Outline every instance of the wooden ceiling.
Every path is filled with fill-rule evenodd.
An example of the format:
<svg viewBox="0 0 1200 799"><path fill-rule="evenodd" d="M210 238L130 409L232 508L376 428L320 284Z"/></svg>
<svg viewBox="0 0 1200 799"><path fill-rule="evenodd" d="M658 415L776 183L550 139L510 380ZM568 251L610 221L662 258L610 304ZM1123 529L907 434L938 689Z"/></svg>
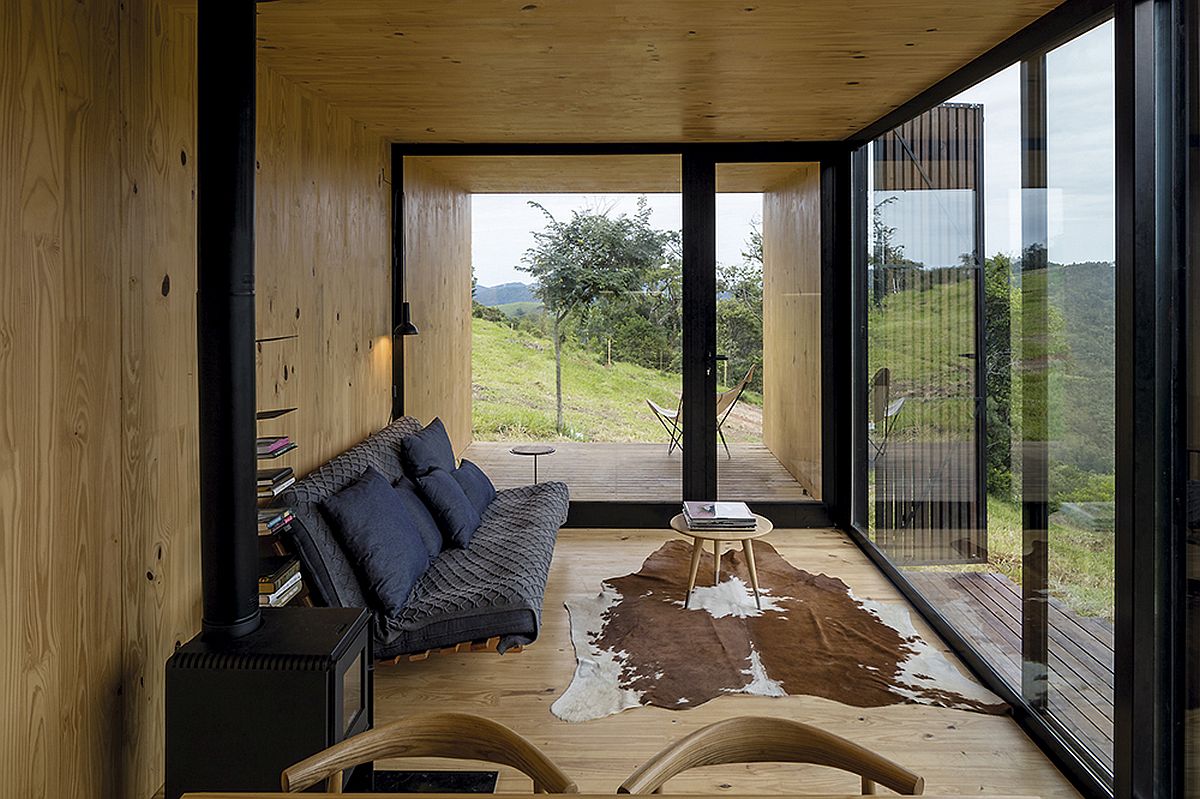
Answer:
<svg viewBox="0 0 1200 799"><path fill-rule="evenodd" d="M261 61L341 107L345 112L396 142L670 142L844 139L1057 6L1060 0L790 0L782 3L759 0L612 0L282 0L258 6Z"/></svg>
<svg viewBox="0 0 1200 799"><path fill-rule="evenodd" d="M418 156L405 158L405 167L415 163L429 168L460 189L475 194L601 193L679 193L681 184L680 159L677 155L573 155L569 156ZM805 164L799 163L723 163L716 165L717 192L762 193L783 182Z"/></svg>

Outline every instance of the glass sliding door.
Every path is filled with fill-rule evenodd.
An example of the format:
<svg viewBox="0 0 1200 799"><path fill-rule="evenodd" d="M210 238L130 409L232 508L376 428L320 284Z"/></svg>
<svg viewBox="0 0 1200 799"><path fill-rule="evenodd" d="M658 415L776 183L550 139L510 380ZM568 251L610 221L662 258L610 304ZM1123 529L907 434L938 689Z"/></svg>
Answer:
<svg viewBox="0 0 1200 799"><path fill-rule="evenodd" d="M951 628L1097 773L1111 773L1113 746L1113 653L1115 385L1114 41L1109 21L1007 68L872 142L867 149L867 273L861 307L866 323L865 417L857 421L867 440L867 496L857 524Z"/></svg>
<svg viewBox="0 0 1200 799"><path fill-rule="evenodd" d="M822 499L821 261L820 228L821 171L818 163L762 163L718 163L716 169L716 259L717 385L716 432L719 498L751 502L794 503Z"/></svg>

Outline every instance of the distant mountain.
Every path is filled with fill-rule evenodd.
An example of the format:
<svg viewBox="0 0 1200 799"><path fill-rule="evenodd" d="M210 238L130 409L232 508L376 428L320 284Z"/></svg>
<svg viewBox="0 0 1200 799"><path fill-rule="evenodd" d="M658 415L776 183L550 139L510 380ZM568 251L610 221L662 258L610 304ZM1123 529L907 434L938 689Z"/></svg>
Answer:
<svg viewBox="0 0 1200 799"><path fill-rule="evenodd" d="M491 287L478 285L475 292L475 300L482 305L489 306L504 305L517 302L535 302L536 298L530 285L518 282L512 282Z"/></svg>

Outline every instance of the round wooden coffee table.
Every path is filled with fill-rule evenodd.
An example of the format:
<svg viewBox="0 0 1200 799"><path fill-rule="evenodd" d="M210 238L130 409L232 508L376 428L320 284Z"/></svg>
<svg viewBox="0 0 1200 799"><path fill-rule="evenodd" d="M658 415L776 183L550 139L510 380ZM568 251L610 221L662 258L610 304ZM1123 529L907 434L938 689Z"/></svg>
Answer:
<svg viewBox="0 0 1200 799"><path fill-rule="evenodd" d="M553 446L545 445L518 445L510 448L510 453L514 455L533 457L533 476L534 484L538 483L538 469L537 460L539 456L552 454L556 451Z"/></svg>
<svg viewBox="0 0 1200 799"><path fill-rule="evenodd" d="M689 528L682 512L671 519L670 526L676 531L693 538L693 548L685 604L685 608L689 607L691 597L695 584L704 541L712 541L714 556L714 586L719 583L720 551L722 542L741 542L746 558L757 607L761 610L761 603L752 541L773 531L773 522L757 514L753 514L756 520L756 527L752 530L694 530Z"/></svg>

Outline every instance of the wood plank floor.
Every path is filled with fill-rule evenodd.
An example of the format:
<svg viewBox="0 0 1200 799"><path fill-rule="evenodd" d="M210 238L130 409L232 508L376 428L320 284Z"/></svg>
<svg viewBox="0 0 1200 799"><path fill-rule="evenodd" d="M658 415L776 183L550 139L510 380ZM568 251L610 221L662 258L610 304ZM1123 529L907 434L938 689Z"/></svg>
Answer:
<svg viewBox="0 0 1200 799"><path fill-rule="evenodd" d="M679 501L681 494L682 455L678 449L668 456L666 444L646 443L553 442L556 453L538 458L538 476L541 481L560 480L569 484L572 499L590 501ZM812 499L806 491L780 463L767 447L761 444L730 443L731 459L720 449L718 461L718 487L722 496L747 500L792 501ZM469 445L463 455L481 467L499 489L528 484L532 481L532 457L512 455L509 451L513 443L476 441Z"/></svg>
<svg viewBox="0 0 1200 799"><path fill-rule="evenodd" d="M595 595L603 578L635 571L645 557L672 536L668 531L567 529L561 532L547 590L541 639L520 654L503 656L479 653L429 657L426 661L376 669L376 722L383 723L420 712L457 711L478 713L509 725L542 747L586 792L609 793L648 756L675 739L716 720L742 714L780 715L816 724L897 760L926 778L926 794L1010 794L1055 797L1078 796L1011 718L912 705L862 709L814 697L767 698L730 695L685 712L643 707L597 721L571 725L554 718L548 708L571 680L575 664L563 600ZM859 597L901 603L905 600L841 532L817 530L777 530L766 539L795 566L843 578ZM705 768L681 776L668 785L668 792L737 794L755 791L784 794L856 791L856 783L845 775L816 767L757 764L746 766ZM529 791L529 783L511 771L501 770L501 792ZM932 642L941 643L914 613L916 628ZM436 762L410 762L409 768L436 767ZM797 656L803 655L803 641L797 641Z"/></svg>
<svg viewBox="0 0 1200 799"><path fill-rule="evenodd" d="M1080 617L1053 598L1049 608L1048 708L1050 715L1062 721L1093 754L1111 764L1113 743L1113 625L1101 619ZM1015 688L1021 685L1022 666L1021 643L1021 588L1002 574L966 572L908 571L909 580L987 657Z"/></svg>

